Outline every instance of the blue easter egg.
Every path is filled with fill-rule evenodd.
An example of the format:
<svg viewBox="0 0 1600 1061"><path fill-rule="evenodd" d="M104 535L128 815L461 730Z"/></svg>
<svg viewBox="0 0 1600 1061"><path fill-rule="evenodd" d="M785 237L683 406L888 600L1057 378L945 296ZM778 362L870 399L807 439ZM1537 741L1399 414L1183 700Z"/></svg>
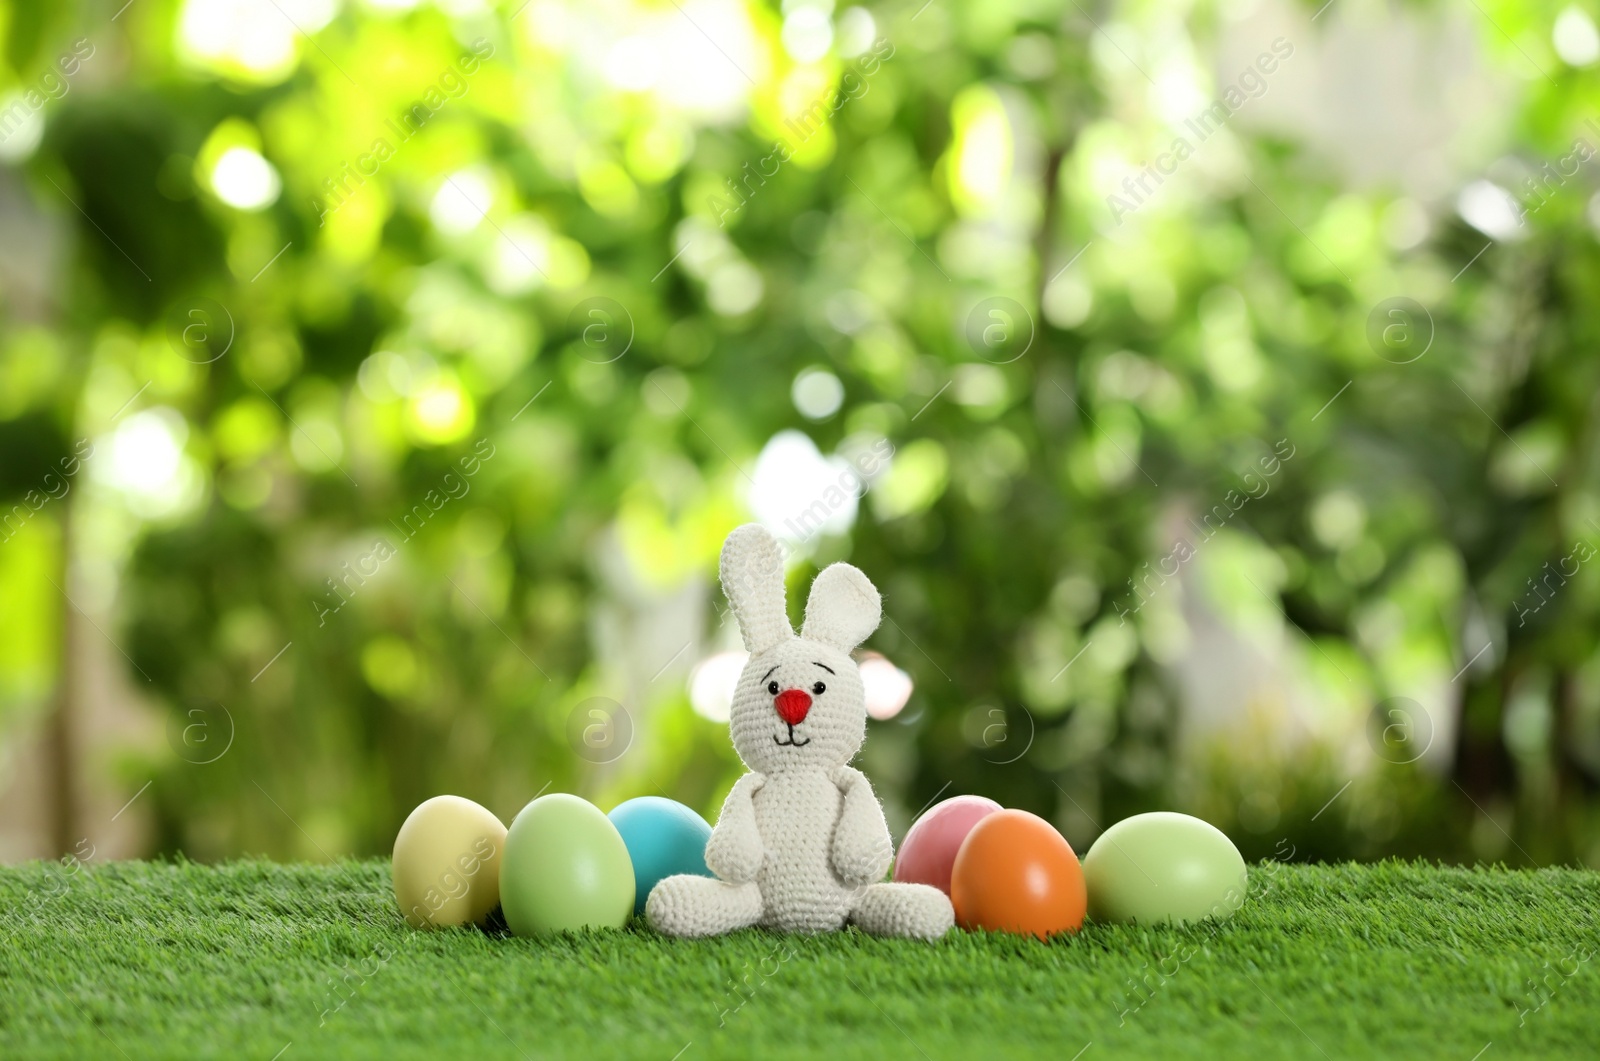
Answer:
<svg viewBox="0 0 1600 1061"><path fill-rule="evenodd" d="M662 797L644 796L624 801L607 815L622 837L631 859L635 878L634 915L642 915L651 889L664 878L681 873L713 877L705 863L704 852L712 830L707 822L686 805Z"/></svg>

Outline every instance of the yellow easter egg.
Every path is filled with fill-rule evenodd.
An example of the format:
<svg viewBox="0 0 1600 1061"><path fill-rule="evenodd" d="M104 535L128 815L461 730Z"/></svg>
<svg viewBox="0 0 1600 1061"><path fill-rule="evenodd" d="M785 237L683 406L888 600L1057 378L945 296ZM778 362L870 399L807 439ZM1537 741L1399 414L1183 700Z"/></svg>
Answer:
<svg viewBox="0 0 1600 1061"><path fill-rule="evenodd" d="M501 857L507 833L505 825L490 811L469 799L443 794L425 801L410 814L396 836L392 861L393 885L397 902L408 923L419 929L482 923L500 902L499 882Z"/></svg>

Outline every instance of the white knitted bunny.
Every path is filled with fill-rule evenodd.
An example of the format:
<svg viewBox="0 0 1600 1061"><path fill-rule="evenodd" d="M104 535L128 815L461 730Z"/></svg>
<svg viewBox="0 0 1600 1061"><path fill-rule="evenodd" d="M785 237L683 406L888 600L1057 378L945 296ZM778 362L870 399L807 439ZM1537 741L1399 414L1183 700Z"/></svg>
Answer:
<svg viewBox="0 0 1600 1061"><path fill-rule="evenodd" d="M749 523L731 533L721 554L721 578L750 654L731 706L730 730L735 749L751 771L738 780L726 800L705 852L706 864L719 879L686 875L664 878L647 897L647 918L658 931L673 936L709 936L755 925L790 932L834 931L851 921L870 934L931 939L941 937L954 923L948 896L932 886L881 882L892 862L893 846L883 814L867 778L848 764L864 740L867 719L860 671L849 653L878 627L881 616L880 596L863 573L841 562L822 570L812 585L800 636L792 631L785 611L783 566L778 544L762 526Z"/></svg>

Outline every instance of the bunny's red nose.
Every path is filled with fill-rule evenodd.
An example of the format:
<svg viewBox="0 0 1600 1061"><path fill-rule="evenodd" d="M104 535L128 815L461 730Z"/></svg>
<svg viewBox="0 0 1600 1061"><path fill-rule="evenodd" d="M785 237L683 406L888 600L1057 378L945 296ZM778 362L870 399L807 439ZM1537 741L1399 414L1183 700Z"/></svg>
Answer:
<svg viewBox="0 0 1600 1061"><path fill-rule="evenodd" d="M805 719L812 703L811 695L800 689L788 689L778 694L775 700L775 708L782 719L790 726L798 725Z"/></svg>

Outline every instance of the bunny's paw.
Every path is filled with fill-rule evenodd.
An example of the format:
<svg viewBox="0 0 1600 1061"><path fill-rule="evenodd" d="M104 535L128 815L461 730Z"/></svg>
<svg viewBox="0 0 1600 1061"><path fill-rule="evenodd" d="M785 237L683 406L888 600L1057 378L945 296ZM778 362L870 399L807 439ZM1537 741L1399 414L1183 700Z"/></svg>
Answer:
<svg viewBox="0 0 1600 1061"><path fill-rule="evenodd" d="M745 883L755 880L767 855L756 821L752 796L764 786L765 778L760 774L752 772L743 776L736 782L725 801L717 823L707 844L705 854L706 866L722 880L732 883Z"/></svg>
<svg viewBox="0 0 1600 1061"><path fill-rule="evenodd" d="M853 768L844 767L834 781L843 791L843 802L833 841L831 854L834 872L845 885L858 886L882 880L893 862L893 846L882 811L866 778Z"/></svg>
<svg viewBox="0 0 1600 1061"><path fill-rule="evenodd" d="M760 919L764 907L758 885L751 883L735 885L696 875L677 875L665 878L651 891L646 904L646 916L651 926L664 935L680 937L700 937L717 935L753 925Z"/></svg>
<svg viewBox="0 0 1600 1061"><path fill-rule="evenodd" d="M726 829L714 833L706 847L705 856L707 866L719 879L732 883L743 883L755 881L765 859L765 850L759 834L753 826L747 830Z"/></svg>
<svg viewBox="0 0 1600 1061"><path fill-rule="evenodd" d="M934 940L942 937L954 925L954 911L949 899L942 891L929 885L905 883L877 883L867 887L851 915L851 921L870 935Z"/></svg>
<svg viewBox="0 0 1600 1061"><path fill-rule="evenodd" d="M869 834L836 839L833 852L833 868L840 881L849 886L860 886L883 880L893 862L893 849L892 842L886 832L880 836Z"/></svg>

